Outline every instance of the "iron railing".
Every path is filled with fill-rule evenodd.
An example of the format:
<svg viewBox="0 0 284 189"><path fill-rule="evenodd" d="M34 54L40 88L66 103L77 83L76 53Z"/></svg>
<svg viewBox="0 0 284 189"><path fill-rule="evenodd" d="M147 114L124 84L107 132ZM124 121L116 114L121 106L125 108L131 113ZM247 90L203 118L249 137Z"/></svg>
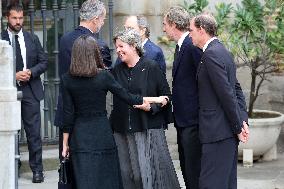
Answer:
<svg viewBox="0 0 284 189"><path fill-rule="evenodd" d="M44 87L44 99L41 104L42 116L42 139L44 143L57 143L58 139L58 128L53 125L59 91L59 86L60 82L58 70L58 65L59 41L61 36L65 33L74 29L79 23L79 8L82 1L74 0L52 0L52 4L47 5L47 0L29 0L28 6L26 6L25 14L25 29L29 30L30 32L38 34L43 46L44 51L48 54L49 63L48 70L44 73L42 78ZM111 40L113 35L113 0L108 0L108 17L109 25L108 29L109 35L109 47L113 53L113 45ZM20 134L20 143L26 143L26 140L23 128ZM1 19L2 26L5 26L7 21L5 19ZM2 6L3 12L5 12L5 6ZM19 0L19 4L24 1Z"/></svg>

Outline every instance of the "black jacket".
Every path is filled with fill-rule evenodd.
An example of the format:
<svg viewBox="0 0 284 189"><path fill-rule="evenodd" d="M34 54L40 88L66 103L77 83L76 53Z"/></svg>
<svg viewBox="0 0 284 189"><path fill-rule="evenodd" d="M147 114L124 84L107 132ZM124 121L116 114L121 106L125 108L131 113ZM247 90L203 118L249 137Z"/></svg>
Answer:
<svg viewBox="0 0 284 189"><path fill-rule="evenodd" d="M133 94L138 94L144 96L159 96L164 95L171 96L170 89L165 76L160 68L158 64L151 60L141 57L138 63L133 68L129 68L123 63L116 65L112 71L115 78L123 87ZM129 132L139 132L144 130L149 129L163 128L168 120L164 119L170 115L166 115L170 107L168 106L162 108L159 104L151 104L152 112L146 112L142 110L136 109L130 106L120 99L114 95L113 102L113 110L110 118L112 127L115 132L120 132L124 133Z"/></svg>
<svg viewBox="0 0 284 189"><path fill-rule="evenodd" d="M71 62L71 57L72 47L76 39L83 35L92 35L91 31L88 29L82 26L78 26L75 30L65 34L61 37L60 41L59 52L59 57L58 55L59 61L59 76L62 77L62 75L69 71L69 69ZM105 42L99 39L96 39L102 55L103 61L104 64L108 67L110 67L112 62L111 63L111 58L110 51L108 47ZM62 98L62 91L61 86L60 88L57 105L57 110L55 116L54 125L62 128L63 117Z"/></svg>
<svg viewBox="0 0 284 189"><path fill-rule="evenodd" d="M28 82L35 97L38 101L42 100L44 98L44 94L43 87L40 76L42 74L47 70L48 62L47 56L42 47L38 37L35 35L23 30L24 39L26 48L26 64L28 70L29 68L32 74L30 79ZM2 39L8 41L10 45L11 44L7 30L4 30L1 34Z"/></svg>

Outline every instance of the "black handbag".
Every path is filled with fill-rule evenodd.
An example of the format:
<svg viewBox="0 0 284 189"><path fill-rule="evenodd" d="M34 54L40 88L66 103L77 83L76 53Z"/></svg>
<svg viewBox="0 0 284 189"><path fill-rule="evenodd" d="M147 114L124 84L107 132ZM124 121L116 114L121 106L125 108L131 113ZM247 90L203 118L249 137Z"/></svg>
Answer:
<svg viewBox="0 0 284 189"><path fill-rule="evenodd" d="M59 176L58 189L74 189L74 187L72 187L72 172L71 163L68 158L64 158L61 162L58 170L59 174Z"/></svg>

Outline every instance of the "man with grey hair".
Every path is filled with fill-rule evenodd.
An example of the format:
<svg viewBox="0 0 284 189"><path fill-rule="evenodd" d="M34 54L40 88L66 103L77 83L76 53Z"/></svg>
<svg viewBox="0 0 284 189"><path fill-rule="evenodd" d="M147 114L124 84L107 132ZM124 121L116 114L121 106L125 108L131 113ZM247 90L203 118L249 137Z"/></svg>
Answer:
<svg viewBox="0 0 284 189"><path fill-rule="evenodd" d="M198 108L198 95L196 77L197 68L200 61L201 54L201 50L193 45L190 36L189 38L188 26L190 19L189 13L183 8L178 6L173 6L164 14L163 29L169 38L177 43L174 58L172 73L173 80L172 83L172 99L173 105L174 125L177 131L177 139L180 164L185 184L187 189L199 189L198 183L199 181L201 150L201 146L199 141Z"/></svg>
<svg viewBox="0 0 284 189"><path fill-rule="evenodd" d="M190 23L190 34L193 44L202 49L203 53L197 73L199 101L199 125L200 139L202 146L200 181L199 183L200 189L237 189L237 167L238 147L239 141L246 142L249 136L248 127L246 123L248 118L245 100L241 87L236 78L236 67L231 54L216 37L217 29L217 22L213 16L206 14L201 14L192 19Z"/></svg>
<svg viewBox="0 0 284 189"><path fill-rule="evenodd" d="M128 16L125 21L124 27L126 28L135 29L140 35L142 39L142 46L145 52L144 53L144 57L153 60L157 63L158 63L163 72L166 73L166 64L163 52L161 48L154 43L149 39L150 35L150 30L146 17L142 16L135 16L131 15L133 16ZM119 57L116 61L116 64L122 63Z"/></svg>
<svg viewBox="0 0 284 189"><path fill-rule="evenodd" d="M100 29L103 25L106 14L106 10L104 5L101 1L97 0L86 0L82 5L80 11L80 24L75 30L65 34L61 38L60 42L59 55L59 73L60 77L69 70L69 67L71 63L71 53L73 44L76 39L82 35L86 35L87 34L95 36L95 34L99 32ZM60 88L58 99L57 107L54 124L55 126L59 127L59 158L62 159L61 153L62 151L62 137L63 117L62 96L62 92ZM110 67L112 63L111 60L110 51L107 45L101 39L96 39L100 49L103 59L103 61L106 67Z"/></svg>

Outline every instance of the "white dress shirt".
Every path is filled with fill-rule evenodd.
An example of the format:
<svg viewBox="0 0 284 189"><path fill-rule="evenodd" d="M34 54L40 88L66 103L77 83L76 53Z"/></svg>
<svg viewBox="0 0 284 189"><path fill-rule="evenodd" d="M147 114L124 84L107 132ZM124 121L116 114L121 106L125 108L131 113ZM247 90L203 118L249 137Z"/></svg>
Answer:
<svg viewBox="0 0 284 189"><path fill-rule="evenodd" d="M203 52L206 50L210 42L211 42L216 39L217 39L217 37L213 37L207 41L203 47Z"/></svg>
<svg viewBox="0 0 284 189"><path fill-rule="evenodd" d="M146 38L142 43L142 48L144 48L144 46L148 40L148 38Z"/></svg>
<svg viewBox="0 0 284 189"><path fill-rule="evenodd" d="M178 41L178 43L177 43L179 47L179 52L181 47L183 43L183 42L187 35L188 37L189 33L190 32L186 32L183 34L182 35Z"/></svg>
<svg viewBox="0 0 284 189"><path fill-rule="evenodd" d="M9 35L9 38L12 45L12 39L13 35L18 35L18 39L21 51L21 53L23 61L24 67L23 65L23 70L26 70L27 69L26 60L26 49L24 37L22 30L22 29L16 34L11 32L8 28L7 30Z"/></svg>

